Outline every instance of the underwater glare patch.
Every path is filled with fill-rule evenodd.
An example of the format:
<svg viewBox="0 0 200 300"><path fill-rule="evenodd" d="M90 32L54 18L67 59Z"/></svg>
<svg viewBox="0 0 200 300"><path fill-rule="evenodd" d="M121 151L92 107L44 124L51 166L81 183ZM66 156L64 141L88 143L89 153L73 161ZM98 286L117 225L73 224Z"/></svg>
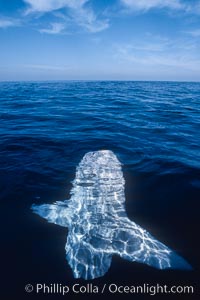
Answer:
<svg viewBox="0 0 200 300"><path fill-rule="evenodd" d="M123 258L133 262L140 262L159 269L165 269L169 268L180 269L191 269L190 265L182 258L173 251L153 237L145 230L128 218L125 209L125 196L124 189L125 183L122 171L121 164L113 152L108 150L100 150L102 151L90 152L85 155L76 169L76 174L71 192L71 199L57 202L53 204L32 205L32 210L36 213L50 222L64 227L68 227L68 233L67 242L65 247L66 253L66 258L73 272L75 278L93 279L104 275L108 270L111 264L112 256L116 254Z"/></svg>

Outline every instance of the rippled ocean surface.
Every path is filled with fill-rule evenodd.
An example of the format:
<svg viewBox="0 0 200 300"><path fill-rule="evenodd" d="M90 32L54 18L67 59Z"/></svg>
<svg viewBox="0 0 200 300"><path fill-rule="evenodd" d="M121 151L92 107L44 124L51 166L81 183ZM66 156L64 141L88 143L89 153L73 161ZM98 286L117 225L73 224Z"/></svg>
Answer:
<svg viewBox="0 0 200 300"><path fill-rule="evenodd" d="M125 261L118 257L114 258L111 268L103 278L93 281L93 283L115 282L126 285L141 283L190 284L199 287L200 244L199 239L200 220L199 216L200 206L200 83L156 82L82 82L0 82L0 113L1 117L0 138L0 171L2 240L5 287L13 280L13 288L8 290L15 295L20 295L22 299L28 297L24 291L25 284L38 282L71 284L75 281L65 259L64 247L67 235L66 229L47 223L31 212L30 207L33 203L48 203L69 198L71 182L74 178L76 167L86 152L107 149L114 151L123 166L123 171L126 182L126 207L129 218L148 230L158 239L187 259L194 269L190 272L172 271L158 271L144 265ZM195 293L183 299L199 299ZM137 298L142 299L141 295Z"/></svg>

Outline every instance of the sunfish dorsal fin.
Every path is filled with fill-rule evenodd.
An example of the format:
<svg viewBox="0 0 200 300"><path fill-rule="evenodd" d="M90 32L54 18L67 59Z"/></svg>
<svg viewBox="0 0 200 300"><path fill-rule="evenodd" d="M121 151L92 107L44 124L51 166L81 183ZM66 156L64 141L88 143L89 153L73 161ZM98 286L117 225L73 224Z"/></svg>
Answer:
<svg viewBox="0 0 200 300"><path fill-rule="evenodd" d="M121 256L121 257L130 261L134 261L146 264L150 266L154 267L158 269L166 269L170 268L188 270L192 269L190 265L181 257L169 248L162 243L157 240L150 234L145 230L135 223L128 219L121 223L125 224L119 224L119 228L115 232L113 239L113 249L115 253Z"/></svg>
<svg viewBox="0 0 200 300"><path fill-rule="evenodd" d="M71 202L70 200L67 200L63 201L58 201L53 204L45 204L37 205L33 204L31 208L33 211L33 212L37 214L48 221L49 223L53 223L60 226L67 227L69 226L71 222L71 217L70 219L71 214L71 210L70 206Z"/></svg>

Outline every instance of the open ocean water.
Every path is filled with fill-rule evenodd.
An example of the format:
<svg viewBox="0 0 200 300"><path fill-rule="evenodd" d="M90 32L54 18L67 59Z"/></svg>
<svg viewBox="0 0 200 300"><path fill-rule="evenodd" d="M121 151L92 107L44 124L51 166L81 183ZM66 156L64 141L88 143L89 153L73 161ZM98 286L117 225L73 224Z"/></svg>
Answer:
<svg viewBox="0 0 200 300"><path fill-rule="evenodd" d="M71 299L75 295L38 295L34 293L27 294L24 290L25 284L47 283L60 283L71 286L75 283L86 285L87 281L74 279L70 268L65 258L66 229L46 222L30 210L32 204L48 203L69 198L71 182L74 178L77 165L86 152L104 149L112 150L123 165L122 169L125 177L126 208L129 218L147 230L156 238L184 257L193 267L193 271L182 271L170 270L160 271L139 263L133 263L114 256L111 267L104 277L89 282L99 286L105 283L115 283L119 285L165 284L170 285L193 285L195 294L185 295L157 295L152 298L183 299L199 299L200 269L200 112L200 83L156 82L70 82L0 82L0 113L1 117L0 138L1 238L1 286L2 299L35 299L39 298L62 299ZM145 295L118 294L109 295L115 298L130 298L144 299ZM76 294L76 298L98 297L94 294Z"/></svg>

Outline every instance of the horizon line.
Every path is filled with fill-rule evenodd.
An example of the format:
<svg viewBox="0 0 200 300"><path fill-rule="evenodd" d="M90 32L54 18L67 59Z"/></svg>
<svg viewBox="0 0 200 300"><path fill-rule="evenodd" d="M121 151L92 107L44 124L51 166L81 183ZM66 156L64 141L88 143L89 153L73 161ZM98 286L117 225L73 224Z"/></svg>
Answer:
<svg viewBox="0 0 200 300"><path fill-rule="evenodd" d="M200 83L200 79L199 81L195 80L152 80L144 79L146 80L132 79L54 79L34 80L36 79L32 80L25 79L23 80L0 80L0 83L20 83L25 82L29 83L34 82L47 82L51 83L56 82L161 82L188 83Z"/></svg>

